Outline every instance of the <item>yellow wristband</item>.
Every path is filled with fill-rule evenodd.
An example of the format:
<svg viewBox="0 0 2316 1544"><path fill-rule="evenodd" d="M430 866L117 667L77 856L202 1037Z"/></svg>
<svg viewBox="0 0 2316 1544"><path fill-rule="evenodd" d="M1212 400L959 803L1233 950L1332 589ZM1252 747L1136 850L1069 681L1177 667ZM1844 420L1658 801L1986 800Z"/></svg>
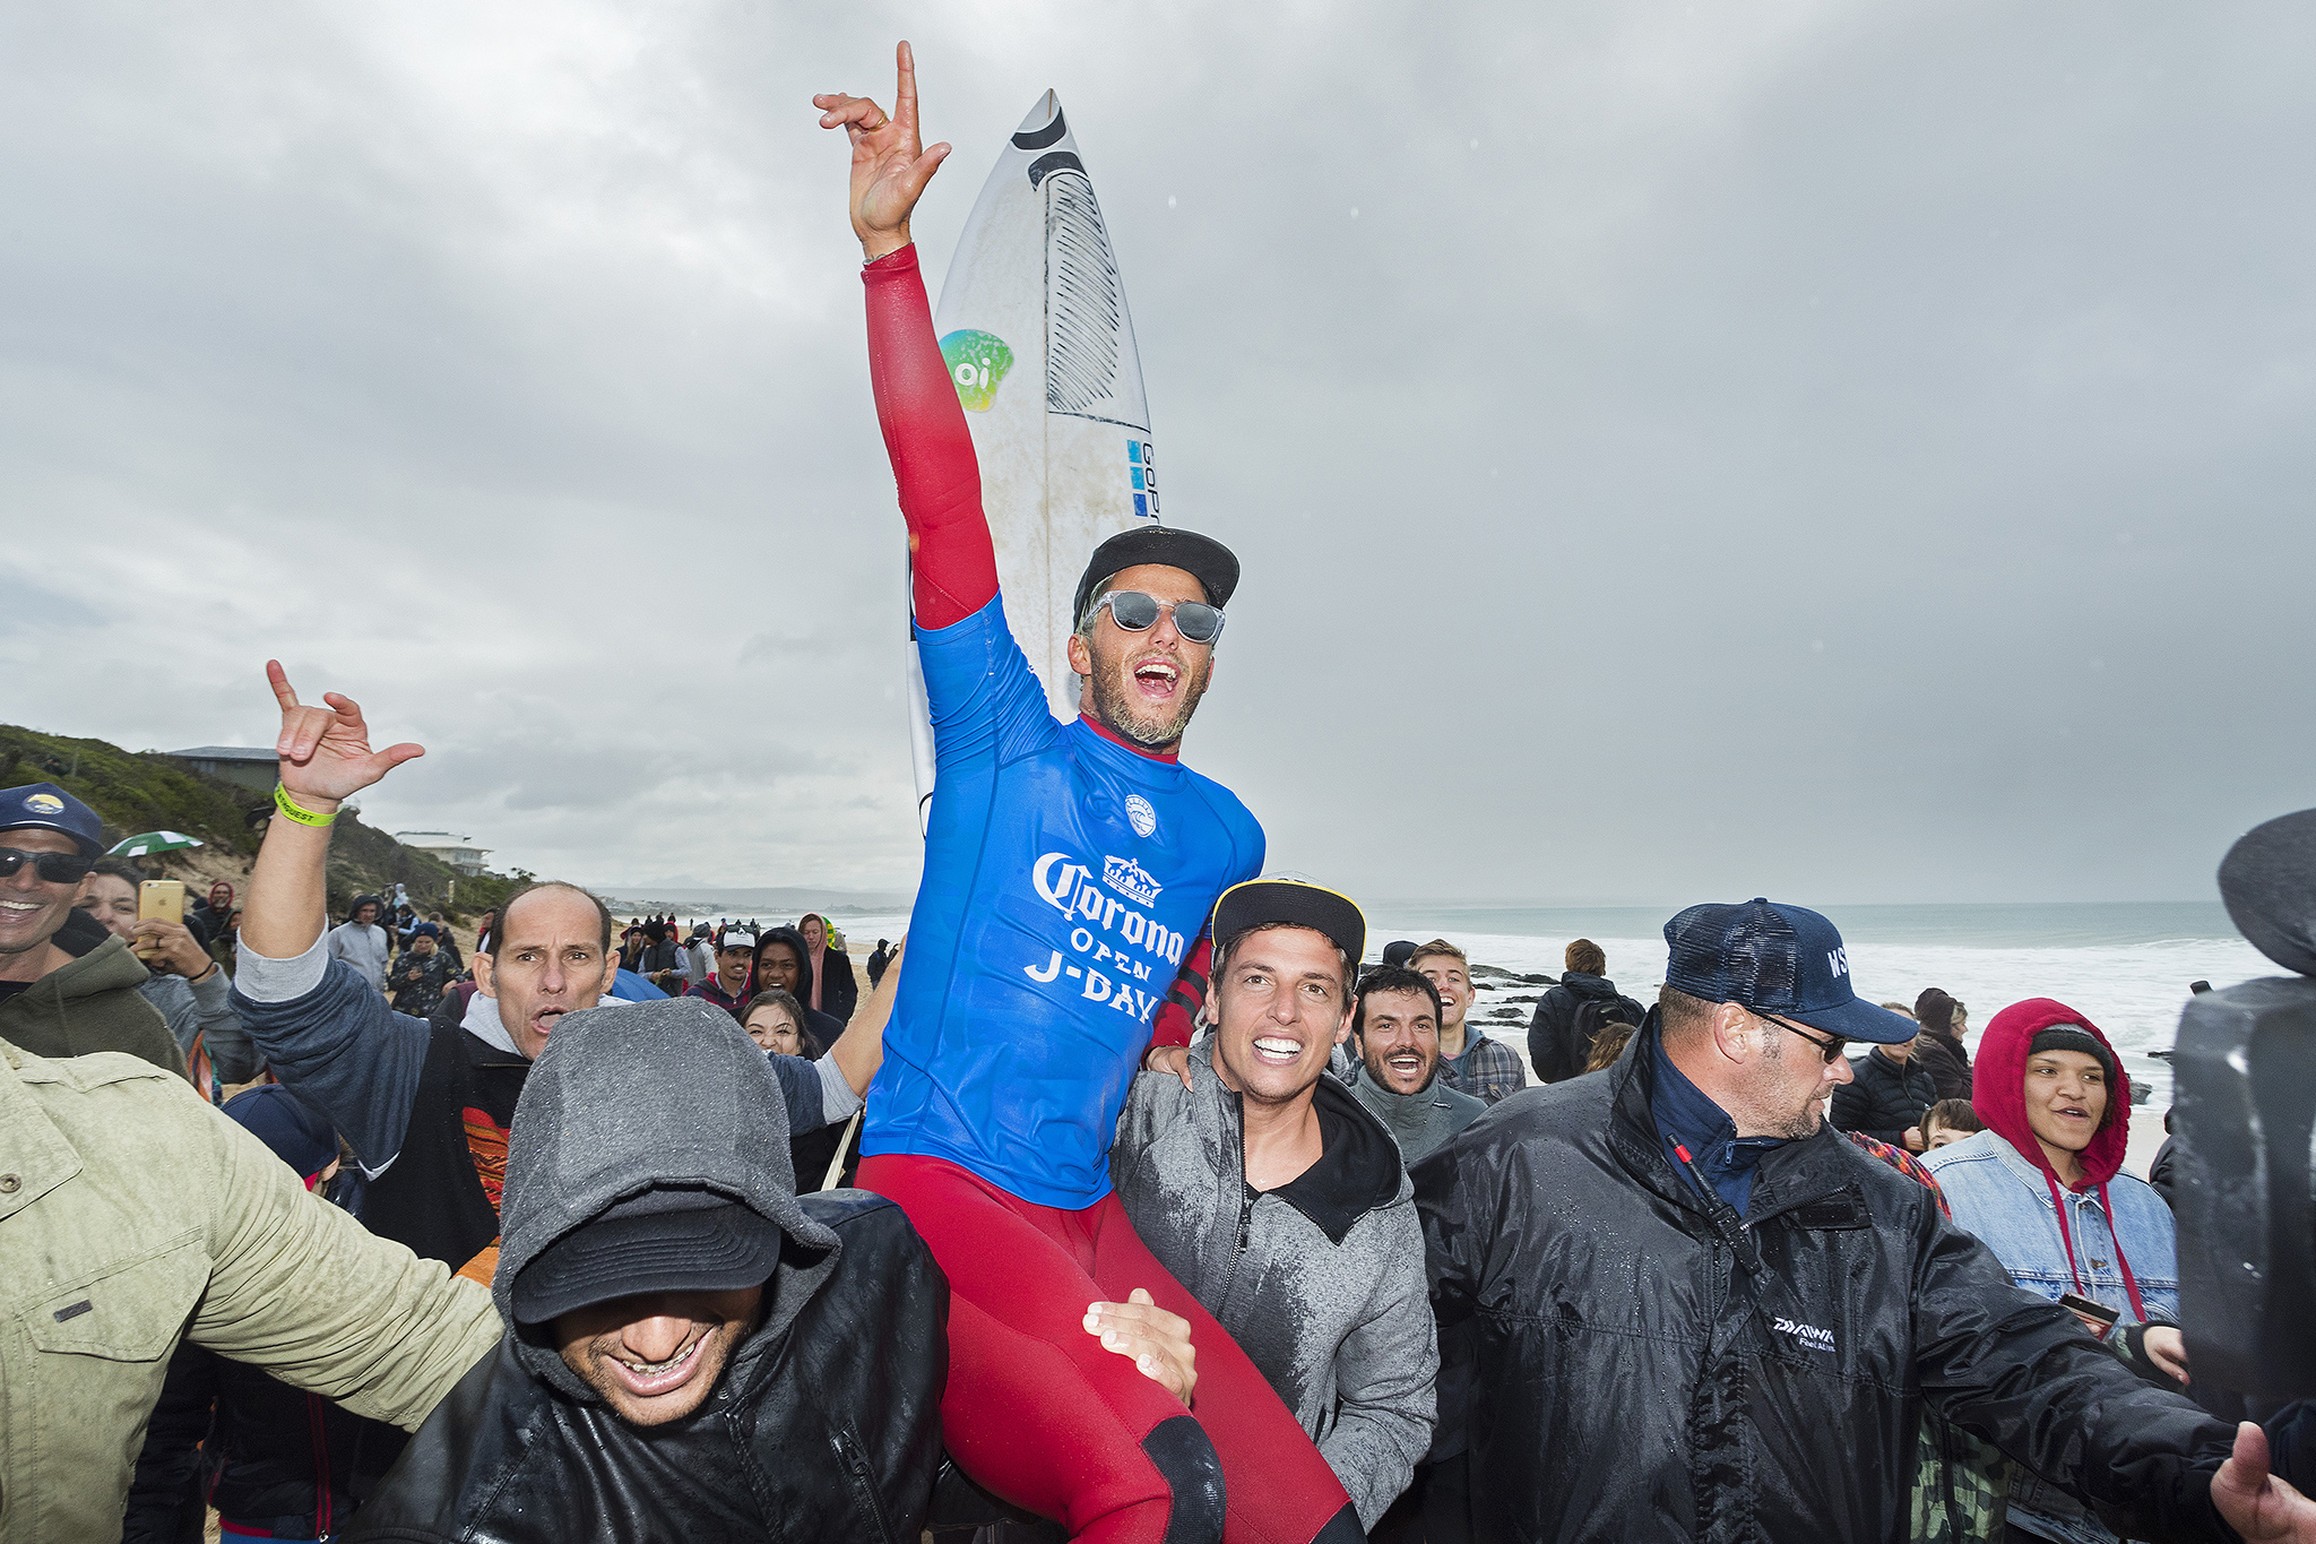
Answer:
<svg viewBox="0 0 2316 1544"><path fill-rule="evenodd" d="M323 814L307 810L296 803L284 786L278 783L274 792L274 802L279 812L296 823L309 827L327 827L335 822L336 812Z"/></svg>

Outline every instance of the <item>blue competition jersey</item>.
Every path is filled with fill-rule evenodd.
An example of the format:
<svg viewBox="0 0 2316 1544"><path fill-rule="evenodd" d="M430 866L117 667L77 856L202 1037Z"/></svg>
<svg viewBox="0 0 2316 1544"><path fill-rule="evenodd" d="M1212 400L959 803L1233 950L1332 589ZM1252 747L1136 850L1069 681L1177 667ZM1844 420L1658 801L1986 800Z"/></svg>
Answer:
<svg viewBox="0 0 2316 1544"><path fill-rule="evenodd" d="M1184 766L1139 755L1079 722L1058 723L1006 622L1001 595L959 623L917 634L935 738L936 774L924 865L897 1002L885 1033L886 1059L867 1099L862 1153L910 1153L952 1161L1031 1203L1074 1210L1095 1204L1110 1190L1107 1157L1130 1082L1147 1046L1153 1017L1222 890L1259 873L1265 850L1260 825L1230 792Z"/></svg>

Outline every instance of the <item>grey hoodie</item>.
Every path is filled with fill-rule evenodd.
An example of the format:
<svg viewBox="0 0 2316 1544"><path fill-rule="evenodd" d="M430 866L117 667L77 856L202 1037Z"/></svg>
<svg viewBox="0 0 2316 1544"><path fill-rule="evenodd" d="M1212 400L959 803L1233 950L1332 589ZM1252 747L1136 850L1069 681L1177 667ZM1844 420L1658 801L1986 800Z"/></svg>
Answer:
<svg viewBox="0 0 2316 1544"><path fill-rule="evenodd" d="M512 1120L493 1295L510 1327L503 1344L438 1407L354 1523L350 1539L550 1541L613 1537L639 1544L730 1538L801 1544L853 1539L911 1544L919 1535L940 1455L938 1404L946 1370L946 1283L904 1215L887 1200L851 1190L798 1199L792 1192L783 1089L770 1064L728 1014L695 997L590 1009L563 1017L531 1069ZM681 1420L642 1430L627 1425L561 1360L548 1325L516 1325L510 1305L515 1278L549 1246L611 1205L655 1188L708 1188L776 1223L790 1241L766 1287L762 1320L736 1348L704 1405Z"/></svg>
<svg viewBox="0 0 2316 1544"><path fill-rule="evenodd" d="M655 1188L708 1188L742 1203L821 1256L811 1265L781 1269L754 1344L771 1339L837 1264L838 1236L805 1214L794 1193L783 1088L764 1055L728 1014L699 999L667 999L573 1012L560 1021L525 1082L510 1134L493 1298L509 1326L517 1325L509 1299L514 1277L554 1242L614 1204ZM597 1400L540 1332L528 1336L517 1326L518 1356L531 1372L577 1398Z"/></svg>
<svg viewBox="0 0 2316 1544"><path fill-rule="evenodd" d="M1328 1146L1319 1164L1288 1188L1257 1194L1244 1181L1241 1100L1215 1074L1207 1041L1192 1049L1190 1090L1172 1072L1143 1073L1133 1083L1111 1155L1112 1178L1137 1233L1155 1256L1224 1326L1312 1436L1369 1529L1406 1487L1434 1425L1437 1352L1419 1222L1397 1148L1381 1125L1334 1077L1321 1076L1314 1094Z"/></svg>
<svg viewBox="0 0 2316 1544"><path fill-rule="evenodd" d="M1486 1102L1451 1086L1436 1074L1424 1088L1404 1096L1372 1079L1362 1063L1348 1082L1355 1097L1381 1120L1400 1147L1405 1165L1413 1166L1455 1136L1487 1110Z"/></svg>

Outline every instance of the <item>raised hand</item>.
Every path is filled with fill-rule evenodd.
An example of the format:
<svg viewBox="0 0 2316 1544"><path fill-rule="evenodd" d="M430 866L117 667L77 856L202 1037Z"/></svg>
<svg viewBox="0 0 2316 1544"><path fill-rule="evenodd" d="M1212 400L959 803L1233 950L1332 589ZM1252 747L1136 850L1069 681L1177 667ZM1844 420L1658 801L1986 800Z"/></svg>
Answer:
<svg viewBox="0 0 2316 1544"><path fill-rule="evenodd" d="M904 40L896 48L897 79L893 110L889 114L872 99L837 93L815 95L812 103L822 110L822 128L845 128L852 146L850 217L867 259L873 261L910 243L909 217L934 172L952 148L945 141L926 148L920 144L918 99L911 46Z"/></svg>
<svg viewBox="0 0 2316 1544"><path fill-rule="evenodd" d="M267 676L283 715L276 747L282 785L299 805L323 814L335 809L337 803L380 780L396 766L425 754L422 746L404 741L373 752L362 712L355 701L335 692L324 693L325 707L301 705L279 662L268 660Z"/></svg>

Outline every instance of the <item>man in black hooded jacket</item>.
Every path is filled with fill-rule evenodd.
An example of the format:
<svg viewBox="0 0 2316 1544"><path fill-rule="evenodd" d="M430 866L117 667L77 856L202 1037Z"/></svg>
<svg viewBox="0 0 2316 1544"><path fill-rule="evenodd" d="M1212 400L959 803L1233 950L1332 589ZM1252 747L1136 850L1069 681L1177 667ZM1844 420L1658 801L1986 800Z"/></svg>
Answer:
<svg viewBox="0 0 2316 1544"><path fill-rule="evenodd" d="M1915 1061L1912 1054L1923 1037L1917 1035L1913 1041L1879 1045L1851 1064L1852 1080L1835 1089L1829 1114L1830 1123L1841 1132L1861 1132L1893 1147L1919 1153L1927 1146L1918 1126L1926 1109L1939 1097L1930 1070Z"/></svg>
<svg viewBox="0 0 2316 1544"><path fill-rule="evenodd" d="M1539 1081L1552 1084L1584 1074L1600 1022L1612 1018L1634 1025L1641 1019L1638 1005L1618 992L1614 982L1605 977L1605 951L1587 938L1570 942L1564 952L1565 974L1539 997L1527 1034L1531 1065ZM1600 1005L1587 1014L1587 1003Z"/></svg>
<svg viewBox="0 0 2316 1544"><path fill-rule="evenodd" d="M1671 960L1660 1005L1609 1072L1507 1099L1413 1171L1442 1333L1470 1324L1469 1397L1441 1417L1469 1423L1475 1539L1575 1544L1903 1539L1920 1421L1926 1407L2124 1520L2139 1539L2316 1539L2316 1506L2269 1474L2258 1427L2232 1431L2182 1398L2142 1382L2057 1305L2017 1289L1985 1246L1941 1217L1934 1195L1823 1127L1817 1104L1847 1078L1846 1039L1894 1040L1914 1026L1854 997L1840 934L1818 913L1762 901L1690 908L1666 925Z"/></svg>
<svg viewBox="0 0 2316 1544"><path fill-rule="evenodd" d="M431 1415L348 1535L354 1539L548 1541L861 1540L914 1544L923 1526L940 1452L939 1401L946 1373L947 1284L902 1211L861 1191L794 1196L781 1091L769 1064L727 1014L693 998L573 1012L556 1029L526 1084L511 1131L494 1297L509 1332Z"/></svg>

